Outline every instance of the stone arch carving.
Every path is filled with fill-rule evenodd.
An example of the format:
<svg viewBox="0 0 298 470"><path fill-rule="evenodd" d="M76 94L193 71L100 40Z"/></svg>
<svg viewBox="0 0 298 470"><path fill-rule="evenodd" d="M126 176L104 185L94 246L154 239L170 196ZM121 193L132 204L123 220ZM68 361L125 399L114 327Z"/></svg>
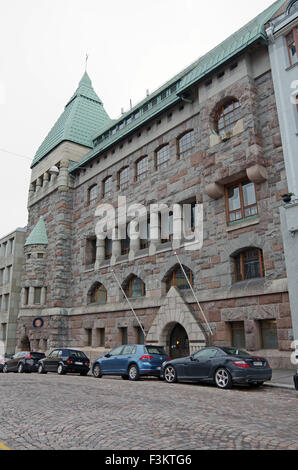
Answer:
<svg viewBox="0 0 298 470"><path fill-rule="evenodd" d="M207 342L207 338L199 319L193 313L190 308L176 288L172 287L163 301L158 313L155 318L147 335L146 342L150 343L151 342L161 344L159 345L167 347L167 337L171 328L178 323L184 327L188 336L190 345L190 353L194 352L199 349L206 346Z"/></svg>

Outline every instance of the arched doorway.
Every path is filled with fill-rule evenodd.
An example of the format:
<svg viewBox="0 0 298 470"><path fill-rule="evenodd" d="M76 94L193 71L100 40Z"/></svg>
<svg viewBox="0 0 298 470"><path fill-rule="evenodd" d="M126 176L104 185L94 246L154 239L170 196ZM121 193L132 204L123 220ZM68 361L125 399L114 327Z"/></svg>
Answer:
<svg viewBox="0 0 298 470"><path fill-rule="evenodd" d="M190 354L189 343L189 339L187 333L185 329L181 324L177 323L172 330L170 334L169 344L170 348L170 355L172 359L174 359L189 356Z"/></svg>
<svg viewBox="0 0 298 470"><path fill-rule="evenodd" d="M23 336L21 340L20 346L22 351L30 351L30 341L28 337L29 336Z"/></svg>

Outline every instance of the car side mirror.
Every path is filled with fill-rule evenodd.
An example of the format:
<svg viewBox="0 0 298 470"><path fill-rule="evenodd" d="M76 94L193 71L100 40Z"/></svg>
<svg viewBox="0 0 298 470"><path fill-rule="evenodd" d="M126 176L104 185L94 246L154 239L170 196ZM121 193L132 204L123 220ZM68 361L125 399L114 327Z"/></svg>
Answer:
<svg viewBox="0 0 298 470"><path fill-rule="evenodd" d="M112 356L110 355L112 354L108 353L103 357L109 358Z"/></svg>

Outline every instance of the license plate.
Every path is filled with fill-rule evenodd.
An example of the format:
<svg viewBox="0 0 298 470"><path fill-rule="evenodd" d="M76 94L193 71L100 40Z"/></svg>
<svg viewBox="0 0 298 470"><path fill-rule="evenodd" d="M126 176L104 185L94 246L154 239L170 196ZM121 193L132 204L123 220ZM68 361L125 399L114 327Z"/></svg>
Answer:
<svg viewBox="0 0 298 470"><path fill-rule="evenodd" d="M75 362L76 365L83 365L83 363L81 362Z"/></svg>
<svg viewBox="0 0 298 470"><path fill-rule="evenodd" d="M263 366L263 363L261 362L253 362L254 367L255 366L259 366L257 367Z"/></svg>

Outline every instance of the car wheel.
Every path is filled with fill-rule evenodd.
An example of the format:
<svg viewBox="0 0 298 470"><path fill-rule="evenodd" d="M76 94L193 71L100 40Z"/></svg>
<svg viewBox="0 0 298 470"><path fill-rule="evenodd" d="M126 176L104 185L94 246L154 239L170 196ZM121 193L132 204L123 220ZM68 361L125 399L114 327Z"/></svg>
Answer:
<svg viewBox="0 0 298 470"><path fill-rule="evenodd" d="M93 376L96 378L101 378L102 376L102 372L101 368L99 364L96 364L93 369Z"/></svg>
<svg viewBox="0 0 298 470"><path fill-rule="evenodd" d="M24 366L21 362L18 366L18 373L23 373L24 371Z"/></svg>
<svg viewBox="0 0 298 470"><path fill-rule="evenodd" d="M175 368L171 365L167 366L166 367L164 373L164 377L166 382L169 383L176 383L177 381L177 374Z"/></svg>
<svg viewBox="0 0 298 470"><path fill-rule="evenodd" d="M63 365L61 364L59 364L57 369L57 373L60 375L65 375L66 373L64 370Z"/></svg>
<svg viewBox="0 0 298 470"><path fill-rule="evenodd" d="M221 389L230 389L232 386L232 379L230 374L226 368L219 368L215 373L215 382L217 387Z"/></svg>
<svg viewBox="0 0 298 470"><path fill-rule="evenodd" d="M46 374L47 373L44 369L44 368L42 364L41 363L38 367L38 373L41 374Z"/></svg>
<svg viewBox="0 0 298 470"><path fill-rule="evenodd" d="M3 368L3 373L8 373L8 367L6 363Z"/></svg>
<svg viewBox="0 0 298 470"><path fill-rule="evenodd" d="M139 371L137 365L134 364L130 366L128 370L128 376L129 380L136 381L139 379Z"/></svg>

